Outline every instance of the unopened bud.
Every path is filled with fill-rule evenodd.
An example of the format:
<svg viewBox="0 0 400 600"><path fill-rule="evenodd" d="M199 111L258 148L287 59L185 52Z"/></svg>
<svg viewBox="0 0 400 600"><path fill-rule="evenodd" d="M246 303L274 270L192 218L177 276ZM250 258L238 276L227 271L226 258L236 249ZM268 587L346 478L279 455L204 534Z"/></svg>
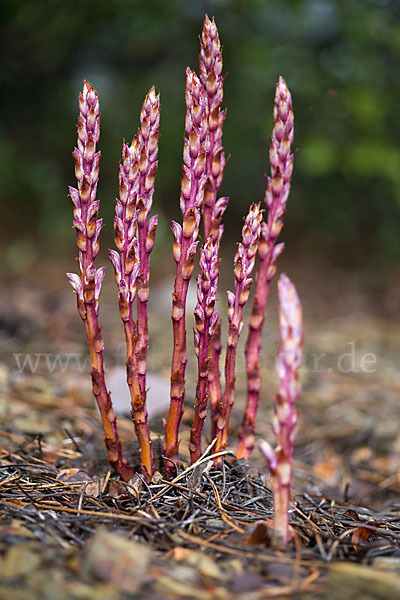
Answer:
<svg viewBox="0 0 400 600"><path fill-rule="evenodd" d="M218 126L219 119L220 107L221 106L217 105L212 110L209 116L209 127L212 132L216 130Z"/></svg>
<svg viewBox="0 0 400 600"><path fill-rule="evenodd" d="M94 301L95 293L95 286L94 279L84 285L84 295L85 301L88 305Z"/></svg>
<svg viewBox="0 0 400 600"><path fill-rule="evenodd" d="M212 165L212 174L215 179L220 173L221 171L222 154L224 150L220 149L213 158Z"/></svg>
<svg viewBox="0 0 400 600"><path fill-rule="evenodd" d="M213 206L215 196L214 195L214 189L213 184L210 178L207 178L206 182L204 186L204 195L203 206L205 206L209 207Z"/></svg>
<svg viewBox="0 0 400 600"><path fill-rule="evenodd" d="M123 321L128 321L129 319L129 304L124 296L120 293L119 296L119 309L121 317Z"/></svg>
<svg viewBox="0 0 400 600"><path fill-rule="evenodd" d="M196 158L199 154L200 153L201 145L200 138L198 134L195 130L192 130L189 135L189 143L190 155L192 158Z"/></svg>
<svg viewBox="0 0 400 600"><path fill-rule="evenodd" d="M206 162L206 155L205 153L202 149L201 151L195 162L193 169L195 177L200 178L203 173L204 173Z"/></svg>
<svg viewBox="0 0 400 600"><path fill-rule="evenodd" d="M250 288L252 281L253 280L249 280L250 283L247 284L245 288L241 291L239 299L239 304L243 306L247 303L249 296L250 292Z"/></svg>
<svg viewBox="0 0 400 600"><path fill-rule="evenodd" d="M145 180L145 192L147 193L151 191L154 187L154 184L157 167L157 164L153 164L153 165Z"/></svg>
<svg viewBox="0 0 400 600"><path fill-rule="evenodd" d="M186 260L184 262L182 266L182 275L183 279L187 280L191 278L193 272L194 266L194 254L192 255L190 254Z"/></svg>
<svg viewBox="0 0 400 600"><path fill-rule="evenodd" d="M90 198L91 186L91 182L89 177L85 175L84 174L80 182L79 189L80 197L82 202L88 202L86 201Z"/></svg>
<svg viewBox="0 0 400 600"><path fill-rule="evenodd" d="M210 72L207 78L206 85L206 90L209 95L212 96L214 95L217 89L218 81L216 75L214 71Z"/></svg>
<svg viewBox="0 0 400 600"><path fill-rule="evenodd" d="M243 266L242 258L238 257L235 263L234 269L234 273L236 280L240 282L241 281L245 278L245 272Z"/></svg>
<svg viewBox="0 0 400 600"><path fill-rule="evenodd" d="M174 240L173 247L173 255L174 259L177 263L180 261L181 255L181 247L179 242L175 241Z"/></svg>
<svg viewBox="0 0 400 600"><path fill-rule="evenodd" d="M138 291L138 297L141 302L147 302L149 298L149 287L147 286L143 286L145 287L141 287Z"/></svg>
<svg viewBox="0 0 400 600"><path fill-rule="evenodd" d="M76 237L77 245L80 251L85 252L87 249L87 239L85 233L78 229L76 229Z"/></svg>
<svg viewBox="0 0 400 600"><path fill-rule="evenodd" d="M118 250L121 251L124 249L125 241L123 226L121 219L120 219L116 217L114 220L115 236L115 244Z"/></svg>
<svg viewBox="0 0 400 600"><path fill-rule="evenodd" d="M183 169L181 183L181 192L184 199L187 200L190 198L191 185L190 178L190 172L186 171L185 166Z"/></svg>
<svg viewBox="0 0 400 600"><path fill-rule="evenodd" d="M192 237L193 233L195 230L198 223L198 219L196 215L196 211L194 208L190 208L184 216L183 221L183 235L188 238Z"/></svg>

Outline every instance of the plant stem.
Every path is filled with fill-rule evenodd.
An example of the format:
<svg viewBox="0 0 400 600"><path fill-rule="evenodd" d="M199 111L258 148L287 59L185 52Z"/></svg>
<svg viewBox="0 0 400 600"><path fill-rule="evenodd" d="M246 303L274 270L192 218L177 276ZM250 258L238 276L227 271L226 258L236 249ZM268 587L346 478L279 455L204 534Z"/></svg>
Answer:
<svg viewBox="0 0 400 600"><path fill-rule="evenodd" d="M242 231L242 241L239 245L234 261L235 289L235 294L228 291L228 321L229 325L226 357L225 364L225 385L224 396L220 403L218 418L216 423L217 435L217 442L215 451L219 452L226 449L227 443L229 419L234 402L235 372L235 366L237 346L243 325L242 316L244 307L248 299L252 282L250 276L254 267L258 244L262 215L259 205L252 205L246 218ZM220 464L222 459L218 458L216 464Z"/></svg>
<svg viewBox="0 0 400 600"><path fill-rule="evenodd" d="M265 199L268 210L268 221L262 223L259 248L259 265L246 349L247 389L247 403L238 435L239 441L237 452L238 458L248 459L254 446L254 437L256 417L261 386L260 363L260 353L264 320L270 284L276 272L276 263L277 259L284 249L284 244L275 244L282 228L290 186L293 164L293 156L290 152L290 147L293 140L293 116L291 95L282 76L276 87L274 114L274 126L271 141L270 152L271 174L268 181Z"/></svg>
<svg viewBox="0 0 400 600"><path fill-rule="evenodd" d="M278 282L279 313L281 342L278 354L277 369L280 385L279 392L275 400L275 407L273 419L273 429L278 445L274 451L268 442L260 440L259 447L267 462L271 471L274 500L274 530L285 545L289 539L289 523L288 510L289 506L292 475L292 457L298 417L295 405L300 395L301 388L299 378L299 373L302 357L302 309L295 287L286 275L282 274Z"/></svg>
<svg viewBox="0 0 400 600"><path fill-rule="evenodd" d="M210 342L210 362L208 384L211 424L211 440L215 439L217 435L217 426L219 406L221 401L221 382L219 362L222 348L221 339L221 321L219 317L213 331Z"/></svg>
<svg viewBox="0 0 400 600"><path fill-rule="evenodd" d="M108 251L114 266L116 280L119 291L119 305L126 338L127 380L131 395L131 410L141 454L141 469L146 480L150 480L154 472L154 462L152 444L147 421L146 398L146 369L148 338L147 303L149 292L149 270L150 254L153 248L158 219L156 215L147 220L152 204L157 163L159 115L160 111L159 97L152 86L145 99L141 111L141 126L130 147L124 142L119 174L120 198L116 200L116 215L114 220L115 242L119 253L113 250ZM137 294L137 325L133 315L133 304ZM137 230L139 241L136 236Z"/></svg>
<svg viewBox="0 0 400 600"><path fill-rule="evenodd" d="M199 58L200 78L206 98L206 108L208 131L206 150L206 178L202 211L203 215L204 241L207 241L209 237L219 245L223 232L222 218L228 204L229 199L225 197L217 199L217 193L222 181L224 168L226 162L222 144L223 126L227 112L221 108L223 99L222 52L218 31L214 19L210 20L206 14L201 37L200 54ZM209 352L208 383L208 390L210 402L211 428L212 440L216 435L216 422L218 418L218 409L221 398L221 393L219 360L221 351L220 330L220 323L216 322L211 338L208 342Z"/></svg>
<svg viewBox="0 0 400 600"><path fill-rule="evenodd" d="M193 424L191 430L189 447L192 465L201 455L201 437L204 424L207 414L209 367L210 362L209 355L210 342L218 319L218 314L215 309L216 293L219 275L218 264L219 238L214 243L210 237L201 250L200 257L201 273L198 277L197 293L198 301L195 311L196 329L194 333L195 343L195 350L198 360L198 379L196 389Z"/></svg>
<svg viewBox="0 0 400 600"><path fill-rule="evenodd" d="M151 211L154 191L154 182L158 164L157 160L159 132L160 108L159 95L155 95L155 89L153 86L145 98L141 113L141 127L138 132L138 140L140 148L139 179L138 200L137 204L138 212L138 233L140 264L137 282L137 326L138 340L137 349L139 380L144 399L146 399L146 385L147 353L149 342L147 307L149 295L149 272L150 254L153 248L158 219L158 215L148 218Z"/></svg>
<svg viewBox="0 0 400 600"><path fill-rule="evenodd" d="M173 252L176 265L176 274L173 295L172 318L174 343L171 370L171 399L169 413L165 429L165 435L163 447L164 455L169 460L165 460L164 467L167 474L173 473L171 461L177 463L179 442L178 437L180 421L182 416L185 391L185 372L187 359L186 342L186 300L189 283L193 272L200 218L200 208L203 202L205 178L204 173L206 159L204 144L207 132L204 93L197 75L188 68L186 80L186 113L184 149L183 155L184 161L181 188L180 206L183 217L183 227L173 221L172 230L175 238Z"/></svg>
<svg viewBox="0 0 400 600"><path fill-rule="evenodd" d="M99 204L96 196L99 173L100 152L96 152L96 145L99 139L100 132L98 96L92 85L85 81L82 92L79 97L80 114L78 118L78 143L73 153L78 188L68 188L74 205L74 223L79 251L80 276L68 272L68 278L77 296L78 311L86 330L90 352L92 387L102 420L109 462L125 482L132 478L133 472L123 455L110 395L105 384L105 379L103 355L104 344L98 320L100 290L105 271L104 267L96 270L95 259L99 250L99 237L102 226L102 219L97 219Z"/></svg>

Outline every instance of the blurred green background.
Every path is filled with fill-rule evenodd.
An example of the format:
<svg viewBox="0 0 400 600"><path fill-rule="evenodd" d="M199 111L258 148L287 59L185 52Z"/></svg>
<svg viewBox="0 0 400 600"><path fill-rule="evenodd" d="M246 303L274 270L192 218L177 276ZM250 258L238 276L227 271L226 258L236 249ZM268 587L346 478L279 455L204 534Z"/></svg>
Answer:
<svg viewBox="0 0 400 600"><path fill-rule="evenodd" d="M112 244L112 220L122 137L131 138L137 127L141 102L153 83L161 92L162 108L159 162L154 209L163 215L159 237L169 243L169 219L177 216L183 133L185 66L197 68L200 33L205 12L216 19L224 49L225 99L228 115L224 131L224 146L229 157L221 193L232 198L226 217L227 235L238 236L241 220L250 202L263 200L268 141L271 130L274 89L279 74L284 76L292 92L295 115L295 174L282 238L301 251L302 247L344 264L356 265L375 256L387 262L400 260L400 1L396 0L216 0L212 1L156 0L39 0L33 1L1 0L0 182L2 266L16 271L45 253L73 255L72 211L66 185L74 183L72 152L76 137L77 99L84 77L99 91L102 115L100 147L102 154L99 194L107 226L103 233L103 248Z"/></svg>

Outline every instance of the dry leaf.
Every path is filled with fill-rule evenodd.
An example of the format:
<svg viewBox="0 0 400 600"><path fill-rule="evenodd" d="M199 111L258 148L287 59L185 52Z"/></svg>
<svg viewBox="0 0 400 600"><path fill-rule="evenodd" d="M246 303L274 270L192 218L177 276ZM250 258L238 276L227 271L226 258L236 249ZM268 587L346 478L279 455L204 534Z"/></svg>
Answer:
<svg viewBox="0 0 400 600"><path fill-rule="evenodd" d="M360 526L352 533L351 541L355 550L358 550L359 543L368 541L370 537L374 534L376 528L368 528L364 526ZM376 523L372 521L369 521L364 524L367 525L376 525Z"/></svg>
<svg viewBox="0 0 400 600"><path fill-rule="evenodd" d="M130 495L127 492L127 488L120 481L114 480L110 480L108 490L108 494L112 497L118 499L122 497L126 497Z"/></svg>
<svg viewBox="0 0 400 600"><path fill-rule="evenodd" d="M91 480L90 479L89 475L84 471L78 468L71 468L67 469L60 470L56 478L59 481L66 483L85 483Z"/></svg>
<svg viewBox="0 0 400 600"><path fill-rule="evenodd" d="M273 520L265 520L256 522L255 526L251 532L243 541L244 544L249 545L263 545L267 547L271 546L271 538L270 531L273 526Z"/></svg>

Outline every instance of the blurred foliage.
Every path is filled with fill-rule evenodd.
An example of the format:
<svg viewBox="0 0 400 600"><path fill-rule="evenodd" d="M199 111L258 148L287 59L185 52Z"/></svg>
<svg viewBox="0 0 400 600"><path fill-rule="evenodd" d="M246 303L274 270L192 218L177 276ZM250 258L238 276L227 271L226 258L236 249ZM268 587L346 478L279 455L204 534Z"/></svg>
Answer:
<svg viewBox="0 0 400 600"><path fill-rule="evenodd" d="M76 137L77 95L86 77L99 91L102 114L100 196L106 224L102 246L112 244L112 218L122 137L131 138L137 127L142 100L152 83L161 91L162 106L161 133L155 207L164 214L164 240L170 217L177 217L184 114L185 66L198 67L198 39L205 12L215 16L224 48L225 104L229 110L224 133L225 152L230 156L221 193L232 198L227 215L227 230L237 237L248 203L263 199L267 166L267 144L271 129L274 88L279 75L283 74L293 94L295 117L295 178L289 203L284 238L354 263L377 253L385 258L400 256L400 6L398 0L162 0L31 0L1 0L1 40L0 199L2 206L2 242L7 244L6 256L18 262L50 245L56 253L72 242L70 201L66 194L67 184L74 184L72 152Z"/></svg>

